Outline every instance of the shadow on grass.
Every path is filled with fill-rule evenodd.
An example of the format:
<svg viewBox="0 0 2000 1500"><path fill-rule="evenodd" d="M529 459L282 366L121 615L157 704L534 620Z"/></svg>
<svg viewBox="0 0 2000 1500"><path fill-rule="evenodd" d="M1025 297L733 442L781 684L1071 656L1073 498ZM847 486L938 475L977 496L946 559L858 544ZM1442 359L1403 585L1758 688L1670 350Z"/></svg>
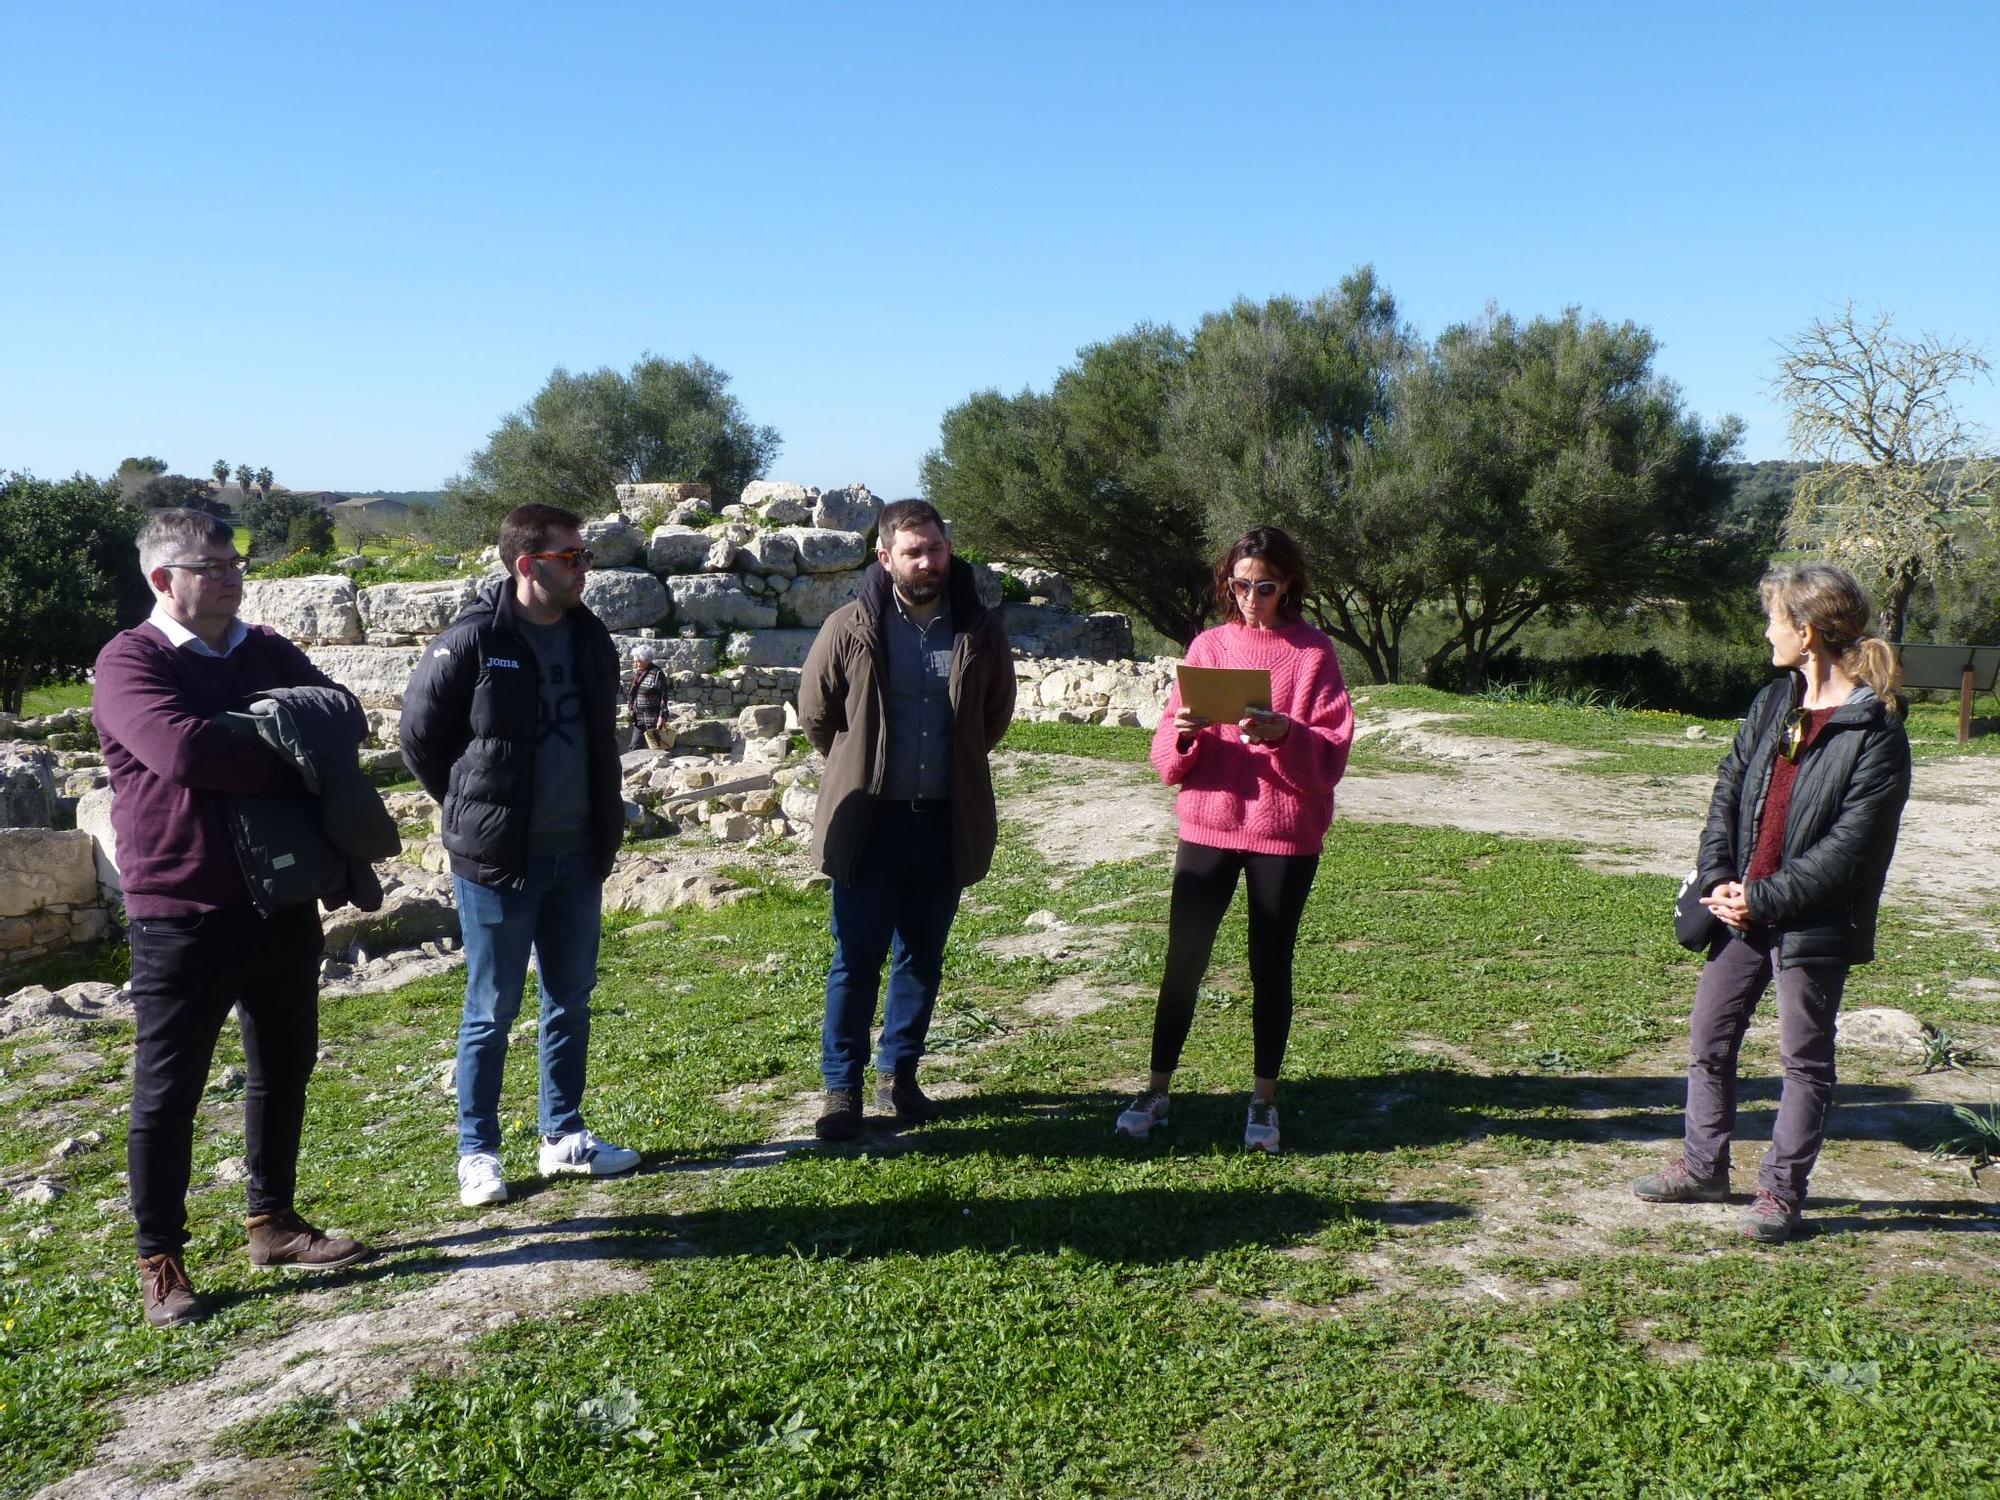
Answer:
<svg viewBox="0 0 2000 1500"><path fill-rule="evenodd" d="M1682 1076L1480 1075L1435 1068L1349 1078L1314 1077L1285 1081L1280 1089L1284 1152L1290 1157L1445 1146L1495 1138L1588 1144L1665 1142L1681 1138L1685 1083ZM951 1100L936 1123L907 1131L871 1115L863 1138L844 1148L823 1148L807 1140L747 1144L661 1164L664 1170L766 1166L800 1151L836 1151L844 1154L919 1151L932 1155L1131 1160L1151 1155L1238 1150L1247 1092L1175 1093L1171 1123L1143 1142L1116 1135L1112 1122L1131 1096L1087 1089L1075 1092L1015 1091L978 1094ZM1828 1125L1828 1138L1883 1140L1926 1151L1951 1130L1952 1106L1891 1083L1838 1085ZM1739 1085L1738 1141L1768 1140L1782 1085L1777 1078L1747 1078Z"/></svg>
<svg viewBox="0 0 2000 1500"><path fill-rule="evenodd" d="M1439 1201L1372 1202L1301 1190L1143 1188L1134 1190L1009 1197L927 1194L863 1203L706 1208L685 1213L592 1214L530 1225L481 1225L384 1246L375 1260L306 1280L273 1279L207 1299L212 1310L309 1285L315 1290L392 1289L401 1279L430 1274L692 1258L752 1257L866 1259L896 1256L946 1257L968 1251L986 1254L1079 1255L1110 1264L1154 1266L1248 1248L1280 1247L1313 1239L1332 1227L1428 1224L1468 1216L1464 1206Z"/></svg>

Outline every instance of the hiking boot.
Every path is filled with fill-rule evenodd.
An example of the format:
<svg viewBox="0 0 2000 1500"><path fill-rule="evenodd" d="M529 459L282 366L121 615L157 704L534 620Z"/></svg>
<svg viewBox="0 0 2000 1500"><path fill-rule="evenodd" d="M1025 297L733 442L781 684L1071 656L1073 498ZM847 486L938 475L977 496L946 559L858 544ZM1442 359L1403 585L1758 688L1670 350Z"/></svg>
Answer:
<svg viewBox="0 0 2000 1500"><path fill-rule="evenodd" d="M318 1271L342 1268L364 1259L372 1252L358 1240L326 1236L291 1209L251 1215L247 1221L250 1260L255 1268Z"/></svg>
<svg viewBox="0 0 2000 1500"><path fill-rule="evenodd" d="M1696 1176L1682 1159L1676 1161L1662 1171L1639 1178L1632 1183L1632 1190L1639 1199L1649 1202L1678 1203L1695 1202L1718 1203L1726 1200L1729 1192L1729 1175L1726 1169L1707 1177Z"/></svg>
<svg viewBox="0 0 2000 1500"><path fill-rule="evenodd" d="M821 1141L838 1142L851 1140L858 1136L862 1128L863 1110L860 1091L856 1089L831 1089L826 1092L824 1110L814 1123L814 1135Z"/></svg>
<svg viewBox="0 0 2000 1500"><path fill-rule="evenodd" d="M1280 1136L1277 1110L1274 1102L1253 1100L1248 1109L1243 1140L1244 1150L1276 1154L1280 1151Z"/></svg>
<svg viewBox="0 0 2000 1500"><path fill-rule="evenodd" d="M1118 1116L1115 1127L1117 1133L1136 1139L1145 1139L1153 1129L1169 1123L1169 1097L1166 1091L1150 1089L1144 1091Z"/></svg>
<svg viewBox="0 0 2000 1500"><path fill-rule="evenodd" d="M177 1326L193 1322L201 1316L200 1307L179 1256L170 1252L152 1256L141 1256L138 1261L145 1317L150 1325L160 1328Z"/></svg>
<svg viewBox="0 0 2000 1500"><path fill-rule="evenodd" d="M1763 1243L1785 1243L1802 1233L1802 1215L1769 1191L1760 1186L1753 1202L1741 1222L1741 1232L1745 1237Z"/></svg>
<svg viewBox="0 0 2000 1500"><path fill-rule="evenodd" d="M587 1129L580 1129L555 1137L543 1137L538 1152L538 1168L543 1175L586 1175L600 1177L624 1175L636 1169L641 1159L639 1152L602 1141Z"/></svg>
<svg viewBox="0 0 2000 1500"><path fill-rule="evenodd" d="M490 1206L508 1201L508 1194L499 1157L493 1153L473 1152L458 1157L457 1168L460 1203L467 1207Z"/></svg>
<svg viewBox="0 0 2000 1500"><path fill-rule="evenodd" d="M878 1087L876 1099L878 1109L893 1116L901 1124L922 1124L936 1119L941 1112L939 1105L924 1093L912 1073L898 1075Z"/></svg>

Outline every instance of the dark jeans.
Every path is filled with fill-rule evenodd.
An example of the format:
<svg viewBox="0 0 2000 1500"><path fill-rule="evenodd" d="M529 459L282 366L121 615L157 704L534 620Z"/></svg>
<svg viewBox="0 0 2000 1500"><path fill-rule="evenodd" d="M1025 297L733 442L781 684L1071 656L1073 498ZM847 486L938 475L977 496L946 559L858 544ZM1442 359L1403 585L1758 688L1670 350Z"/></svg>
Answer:
<svg viewBox="0 0 2000 1500"><path fill-rule="evenodd" d="M1252 1026L1255 1078L1277 1079L1286 1050L1293 1011L1293 958L1299 924L1317 872L1319 856L1251 854L1181 841L1176 857L1169 918L1168 950L1154 1024L1151 1067L1155 1073L1171 1073L1178 1065L1192 1022L1200 982L1208 967L1217 930L1233 898L1239 874L1243 877L1248 897L1248 949L1253 988Z"/></svg>
<svg viewBox="0 0 2000 1500"><path fill-rule="evenodd" d="M456 1054L460 1154L500 1152L499 1103L510 1029L520 1010L531 948L536 959L540 996L539 1129L548 1139L581 1129L590 1021L589 999L596 980L603 884L593 855L586 853L531 857L522 890L500 889L453 877L467 966L467 987Z"/></svg>
<svg viewBox="0 0 2000 1500"><path fill-rule="evenodd" d="M1684 1156L1688 1169L1704 1177L1728 1169L1737 1098L1737 1064L1742 1040L1758 1002L1773 978L1777 935L1764 928L1746 938L1733 936L1701 972L1692 1016ZM1796 1211L1804 1204L1808 1178L1821 1148L1834 1085L1836 1019L1848 971L1846 964L1777 970L1781 1061L1785 1075L1771 1145L1761 1162L1758 1183Z"/></svg>
<svg viewBox="0 0 2000 1500"><path fill-rule="evenodd" d="M879 804L851 881L835 881L832 892L833 962L827 978L822 1070L827 1089L859 1089L865 1068L885 957L891 959L887 1004L876 1067L884 1075L914 1068L921 1056L941 983L946 943L961 893L952 876L949 809L914 811L906 804Z"/></svg>
<svg viewBox="0 0 2000 1500"><path fill-rule="evenodd" d="M234 1004L248 1064L245 1094L249 1211L253 1214L293 1208L307 1085L316 1057L318 974L323 936L316 906L302 905L262 918L251 908L178 917L136 918L130 923L131 987L137 1030L128 1148L129 1187L140 1255L179 1253L187 1242L186 1211L194 1123L220 1031Z"/></svg>

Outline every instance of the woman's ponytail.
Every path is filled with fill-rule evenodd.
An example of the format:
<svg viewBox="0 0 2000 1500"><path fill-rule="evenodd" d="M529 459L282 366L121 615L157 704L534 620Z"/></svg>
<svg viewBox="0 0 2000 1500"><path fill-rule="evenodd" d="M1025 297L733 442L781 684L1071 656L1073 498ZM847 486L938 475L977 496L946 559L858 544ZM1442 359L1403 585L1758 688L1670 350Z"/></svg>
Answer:
<svg viewBox="0 0 2000 1500"><path fill-rule="evenodd" d="M1902 673L1897 655L1889 643L1880 636L1868 635L1852 643L1841 655L1841 669L1851 678L1868 686L1891 713L1901 717L1907 708L1901 695Z"/></svg>

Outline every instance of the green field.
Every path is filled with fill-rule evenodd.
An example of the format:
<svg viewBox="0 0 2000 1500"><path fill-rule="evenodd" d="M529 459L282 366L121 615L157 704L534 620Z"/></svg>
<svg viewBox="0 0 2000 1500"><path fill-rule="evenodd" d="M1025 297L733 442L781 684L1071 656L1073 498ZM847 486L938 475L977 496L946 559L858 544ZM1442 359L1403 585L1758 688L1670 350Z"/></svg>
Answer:
<svg viewBox="0 0 2000 1500"><path fill-rule="evenodd" d="M422 1375L408 1398L356 1413L308 1392L229 1429L219 1444L335 1495L1443 1495L1974 1494L2000 1487L2000 1199L1930 1151L1951 1118L1913 1066L1847 1058L1827 1159L1853 1179L1887 1184L1814 1207L1823 1232L1778 1252L1744 1247L1725 1218L1631 1205L1621 1182L1672 1151L1692 963L1664 930L1670 881L1589 873L1561 847L1445 831L1339 824L1300 938L1299 1010L1283 1093L1287 1154L1270 1160L1238 1152L1250 1043L1240 914L1224 930L1164 1141L1119 1141L1110 1120L1142 1073L1166 907L1165 860L1051 868L1017 827L954 931L930 1077L951 1083L952 1114L920 1132L876 1131L852 1148L744 1156L810 1117L827 940L825 895L781 886L724 911L611 922L592 1044L591 1124L647 1152L642 1173L619 1183L532 1184L533 1047L509 1058L505 1157L520 1195L503 1216L459 1209L452 1191L452 1103L439 1081L458 1019L455 977L327 1005L304 1164L308 1214L384 1244L384 1258L305 1288L255 1277L241 1253L241 1190L214 1177L242 1149L240 1085L203 1101L189 1267L217 1314L169 1337L139 1323L120 1184L129 1027L0 1039L0 1172L41 1171L58 1137L104 1136L52 1169L69 1189L54 1205L1 1208L0 1495L23 1495L88 1461L119 1400L209 1375L247 1348L348 1315L404 1306L421 1342L427 1298L494 1255L532 1282L586 1243L619 1285L486 1334L456 1375ZM1895 927L1848 1003L1904 1005L1963 1039L1988 1039L1991 1005L1956 982L1993 969L1991 933ZM1023 725L1016 746L1137 758L1145 736ZM1751 1038L1744 1133L1769 1128L1771 1043ZM1063 923L1045 945L1023 919L1039 910Z"/></svg>

